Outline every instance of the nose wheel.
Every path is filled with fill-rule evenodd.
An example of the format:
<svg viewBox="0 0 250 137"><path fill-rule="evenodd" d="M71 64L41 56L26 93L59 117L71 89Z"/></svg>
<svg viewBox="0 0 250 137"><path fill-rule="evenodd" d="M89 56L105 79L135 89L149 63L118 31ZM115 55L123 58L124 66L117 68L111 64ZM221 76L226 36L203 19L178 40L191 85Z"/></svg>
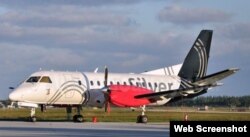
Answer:
<svg viewBox="0 0 250 137"><path fill-rule="evenodd" d="M34 117L29 117L29 121L32 122L36 122L37 120L36 116L32 116Z"/></svg>
<svg viewBox="0 0 250 137"><path fill-rule="evenodd" d="M148 118L146 114L145 116L146 108L146 106L144 105L141 107L142 111L141 115L137 116L137 123L147 123L148 122Z"/></svg>

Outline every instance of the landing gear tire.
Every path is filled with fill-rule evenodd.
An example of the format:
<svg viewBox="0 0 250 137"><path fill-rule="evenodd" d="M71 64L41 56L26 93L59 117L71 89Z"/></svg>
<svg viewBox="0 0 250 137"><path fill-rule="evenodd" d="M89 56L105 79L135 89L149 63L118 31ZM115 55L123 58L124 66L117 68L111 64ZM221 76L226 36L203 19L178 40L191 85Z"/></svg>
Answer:
<svg viewBox="0 0 250 137"><path fill-rule="evenodd" d="M145 115L139 115L137 118L137 123L147 123L148 119L149 118Z"/></svg>
<svg viewBox="0 0 250 137"><path fill-rule="evenodd" d="M33 117L29 117L29 121L32 122L36 122L37 120L36 116L31 116Z"/></svg>
<svg viewBox="0 0 250 137"><path fill-rule="evenodd" d="M82 115L74 115L73 117L73 121L76 122L83 122L84 119Z"/></svg>

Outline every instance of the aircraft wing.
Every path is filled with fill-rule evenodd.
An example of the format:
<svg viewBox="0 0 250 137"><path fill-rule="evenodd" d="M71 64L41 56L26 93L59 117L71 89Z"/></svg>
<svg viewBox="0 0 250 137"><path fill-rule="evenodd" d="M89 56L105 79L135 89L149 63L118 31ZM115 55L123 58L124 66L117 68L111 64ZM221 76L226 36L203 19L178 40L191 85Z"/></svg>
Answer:
<svg viewBox="0 0 250 137"><path fill-rule="evenodd" d="M212 84L214 85L199 86L188 88L179 89L173 90L164 91L160 92L144 94L135 96L136 99L146 98L156 100L160 100L160 97L163 96L170 98L174 98L180 96L187 96L192 93L196 94L195 93L197 92L198 94L200 90L201 91L208 88L218 86L217 84Z"/></svg>
<svg viewBox="0 0 250 137"><path fill-rule="evenodd" d="M240 69L234 68L230 68L232 69L227 69L204 77L197 81L191 84L195 85L195 86L188 88L180 88L180 89L164 91L160 92L144 94L135 96L136 99L145 98L156 100L160 100L160 97L163 96L170 98L173 98L183 96L187 96L191 94L198 94L199 92L212 87L218 86L221 85L216 82L227 77L233 74L239 70Z"/></svg>
<svg viewBox="0 0 250 137"><path fill-rule="evenodd" d="M213 84L218 82L216 81L219 81L235 73L240 69L236 68L229 68L231 69L227 69L213 74L206 76L195 82L193 84L200 86L208 85Z"/></svg>

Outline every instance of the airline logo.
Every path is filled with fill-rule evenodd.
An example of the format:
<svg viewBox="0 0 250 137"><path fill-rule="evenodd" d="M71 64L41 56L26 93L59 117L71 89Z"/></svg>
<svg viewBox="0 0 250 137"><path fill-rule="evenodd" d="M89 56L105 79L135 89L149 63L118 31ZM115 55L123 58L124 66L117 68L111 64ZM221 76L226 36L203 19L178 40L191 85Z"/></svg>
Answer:
<svg viewBox="0 0 250 137"><path fill-rule="evenodd" d="M208 60L208 58L205 45L204 44L199 38L195 43L194 49L195 49L199 57L199 70L197 76L198 77L200 78L206 75Z"/></svg>

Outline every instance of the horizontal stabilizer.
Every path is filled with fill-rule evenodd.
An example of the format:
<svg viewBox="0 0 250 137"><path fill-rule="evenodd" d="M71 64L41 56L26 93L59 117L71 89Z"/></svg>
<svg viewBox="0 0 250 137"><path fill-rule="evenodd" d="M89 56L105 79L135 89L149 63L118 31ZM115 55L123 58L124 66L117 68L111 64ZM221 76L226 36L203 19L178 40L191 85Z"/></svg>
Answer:
<svg viewBox="0 0 250 137"><path fill-rule="evenodd" d="M229 68L231 69L227 69L213 74L206 76L202 78L197 81L196 80L193 84L200 86L209 85L216 83L218 82L216 81L219 81L235 73L240 69L236 68Z"/></svg>

